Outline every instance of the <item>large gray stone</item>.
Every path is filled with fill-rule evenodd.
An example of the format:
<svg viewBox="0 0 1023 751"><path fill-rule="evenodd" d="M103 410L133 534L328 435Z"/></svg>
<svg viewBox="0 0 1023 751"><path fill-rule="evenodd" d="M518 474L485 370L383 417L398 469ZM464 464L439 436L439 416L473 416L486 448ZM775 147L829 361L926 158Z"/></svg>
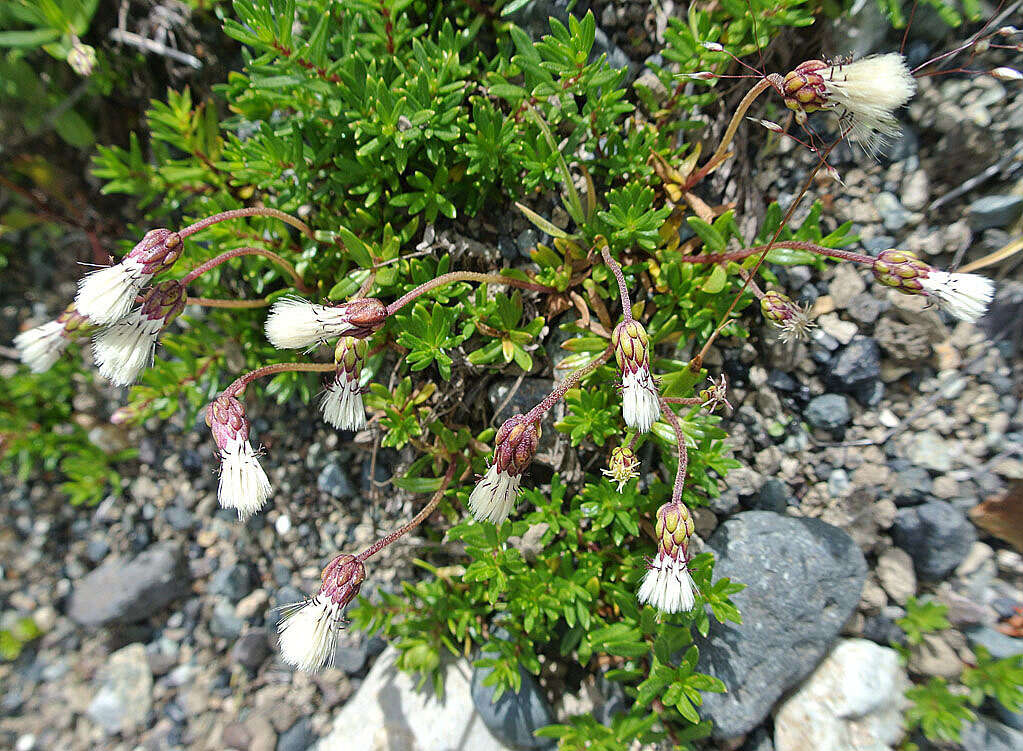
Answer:
<svg viewBox="0 0 1023 751"><path fill-rule="evenodd" d="M475 668L471 683L472 698L478 712L492 734L510 747L525 751L554 748L554 742L546 738L538 738L533 735L535 730L555 722L553 713L539 686L533 677L520 668L521 685L518 692L505 691L497 701L493 701L494 687L483 684L487 677L493 672L493 668Z"/></svg>
<svg viewBox="0 0 1023 751"><path fill-rule="evenodd" d="M118 733L129 734L143 727L152 706L153 678L145 648L141 643L133 643L111 654L98 676L100 686L87 710L88 716L110 734Z"/></svg>
<svg viewBox="0 0 1023 751"><path fill-rule="evenodd" d="M116 558L108 560L81 579L72 590L67 614L80 625L99 626L116 623L131 623L144 620L160 611L168 604L188 591L189 573L181 547L172 541L153 545L131 560Z"/></svg>
<svg viewBox="0 0 1023 751"><path fill-rule="evenodd" d="M761 723L778 699L813 670L840 632L859 601L867 569L863 555L848 533L819 520L789 517L766 511L747 511L726 521L707 542L716 555L715 575L747 584L746 589L731 597L742 613L742 625L713 623L707 638L696 638L700 651L699 671L718 677L728 688L727 694L705 694L701 716L713 720L715 738L728 738L745 734Z"/></svg>
<svg viewBox="0 0 1023 751"><path fill-rule="evenodd" d="M898 509L892 531L893 541L912 557L917 574L921 579L933 581L942 579L950 573L965 559L977 537L975 529L963 513L950 503L943 501L931 501L921 505Z"/></svg>
<svg viewBox="0 0 1023 751"><path fill-rule="evenodd" d="M977 721L965 726L961 735L961 744L964 751L1019 751L1023 746L1023 733L984 716L980 716Z"/></svg>

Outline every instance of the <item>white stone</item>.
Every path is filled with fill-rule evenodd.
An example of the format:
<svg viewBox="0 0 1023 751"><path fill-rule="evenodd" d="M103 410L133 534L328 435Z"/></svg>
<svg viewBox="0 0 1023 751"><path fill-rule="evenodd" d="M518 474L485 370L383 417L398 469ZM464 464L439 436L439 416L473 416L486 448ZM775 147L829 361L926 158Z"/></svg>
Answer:
<svg viewBox="0 0 1023 751"><path fill-rule="evenodd" d="M88 707L87 715L111 735L119 732L127 735L139 729L143 726L152 707L153 678L144 646L140 643L134 643L126 646L111 655L100 672L101 685Z"/></svg>
<svg viewBox="0 0 1023 751"><path fill-rule="evenodd" d="M914 595L916 591L916 578L911 556L901 548L893 547L887 550L879 557L876 568L876 572L881 585L894 602L900 605L904 605L910 596Z"/></svg>
<svg viewBox="0 0 1023 751"><path fill-rule="evenodd" d="M329 732L313 747L313 751L449 751L508 751L506 747L492 736L475 710L470 692L471 668L466 661L448 662L443 668L444 696L439 700L427 684L422 691L415 691L416 681L408 674L400 671L395 664L398 650L389 646L377 660L357 692L343 707L333 721Z"/></svg>
<svg viewBox="0 0 1023 751"><path fill-rule="evenodd" d="M902 713L905 702L904 693L910 684L896 652L863 639L848 639L838 644L797 691L779 707L775 719L775 748L779 751L885 751L893 748L904 736Z"/></svg>

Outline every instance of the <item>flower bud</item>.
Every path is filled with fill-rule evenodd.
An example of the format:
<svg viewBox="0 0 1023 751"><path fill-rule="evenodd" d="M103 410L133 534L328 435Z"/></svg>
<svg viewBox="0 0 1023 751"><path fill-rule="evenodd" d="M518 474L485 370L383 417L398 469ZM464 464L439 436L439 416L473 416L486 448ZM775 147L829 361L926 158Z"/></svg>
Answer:
<svg viewBox="0 0 1023 751"><path fill-rule="evenodd" d="M280 652L285 662L303 671L314 672L332 663L338 633L345 624L344 611L357 595L365 578L365 568L363 562L352 555L343 554L334 558L322 572L320 588L316 595L303 602L286 607L278 627Z"/></svg>
<svg viewBox="0 0 1023 751"><path fill-rule="evenodd" d="M705 408L711 412L722 406L731 411L732 407L727 398L727 380L725 375L721 374L720 378L716 381L713 377L709 378L710 382L710 386L699 391L699 397L702 401Z"/></svg>
<svg viewBox="0 0 1023 751"><path fill-rule="evenodd" d="M102 376L116 385L124 386L133 383L142 371L152 363L159 335L183 309L185 304L185 287L176 281L172 280L157 284L147 292L140 307L122 319L98 332L93 339L93 352Z"/></svg>
<svg viewBox="0 0 1023 751"><path fill-rule="evenodd" d="M623 416L627 425L638 432L648 432L660 415L659 392L651 372L649 358L649 338L643 326L634 320L620 322L612 333L612 344L615 358L620 370L622 379L622 402Z"/></svg>
<svg viewBox="0 0 1023 751"><path fill-rule="evenodd" d="M905 294L922 295L937 302L939 306L957 319L973 323L984 315L994 295L994 284L988 279L978 274L950 273L939 270L922 261L912 252L889 248L879 254L873 265L874 276L882 284L892 287Z"/></svg>
<svg viewBox="0 0 1023 751"><path fill-rule="evenodd" d="M79 39L75 37L72 42L72 46L66 58L69 65L76 74L83 77L87 77L91 75L97 62L96 50L91 46L81 43Z"/></svg>
<svg viewBox="0 0 1023 751"><path fill-rule="evenodd" d="M366 422L365 410L359 383L362 368L368 349L368 342L364 339L359 339L349 336L341 336L335 348L335 376L327 387L320 403L321 411L326 421L336 428L346 430L358 430L365 426Z"/></svg>
<svg viewBox="0 0 1023 751"><path fill-rule="evenodd" d="M246 518L262 508L269 497L271 490L269 481L258 460L258 456L249 443L249 426L242 403L234 396L220 395L206 409L206 423L210 428L221 457L221 474L218 489L218 500L222 508L236 508L240 519Z"/></svg>
<svg viewBox="0 0 1023 751"><path fill-rule="evenodd" d="M640 476L636 470L639 464L638 458L633 450L627 446L617 446L612 450L608 462L608 467L601 472L618 485L618 492L622 491L626 483Z"/></svg>
<svg viewBox="0 0 1023 751"><path fill-rule="evenodd" d="M486 474L474 488L468 499L469 509L478 521L488 521L497 524L507 518L511 511L521 482L521 475L528 466L536 452L541 434L539 421L527 422L524 415L515 415L507 420L499 430L495 439L494 459Z"/></svg>
<svg viewBox="0 0 1023 751"><path fill-rule="evenodd" d="M801 125L806 122L807 115L828 106L828 92L822 72L826 72L830 67L826 62L818 60L810 60L802 63L785 75L783 83L783 98L786 107L794 112L796 120Z"/></svg>

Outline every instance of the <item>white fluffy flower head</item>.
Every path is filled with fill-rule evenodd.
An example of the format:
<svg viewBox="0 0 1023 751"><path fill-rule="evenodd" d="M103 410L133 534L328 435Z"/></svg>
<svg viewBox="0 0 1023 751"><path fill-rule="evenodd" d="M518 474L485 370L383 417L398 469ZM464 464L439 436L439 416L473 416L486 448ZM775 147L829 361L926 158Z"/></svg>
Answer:
<svg viewBox="0 0 1023 751"><path fill-rule="evenodd" d="M529 465L537 449L541 433L539 422L522 415L514 415L505 421L495 437L495 449L493 462L485 475L474 488L468 500L470 511L477 520L499 524L507 518L513 509L516 496L521 483L521 475Z"/></svg>
<svg viewBox="0 0 1023 751"><path fill-rule="evenodd" d="M781 86L786 106L793 110L800 124L806 122L806 114L821 109L832 109L839 115L850 138L859 143L870 153L874 153L885 140L899 132L899 126L893 112L910 100L916 89L916 82L901 56L897 52L866 57L852 62L833 64L818 60L805 61L786 75Z"/></svg>
<svg viewBox="0 0 1023 751"><path fill-rule="evenodd" d="M176 281L167 281L155 286L147 293L142 305L126 317L99 331L93 339L93 352L102 376L116 385L125 386L134 382L142 371L152 363L158 338L161 332L183 310L185 298L184 287Z"/></svg>
<svg viewBox="0 0 1023 751"><path fill-rule="evenodd" d="M14 345L18 352L20 360L34 373L41 373L50 369L67 347L68 341L64 334L64 324L54 320L19 333L14 340Z"/></svg>
<svg viewBox="0 0 1023 751"><path fill-rule="evenodd" d="M994 296L994 283L986 277L968 273L952 273L939 270L920 260L912 252L896 249L889 249L881 252L874 262L873 273L877 280L906 294L923 295L935 301L940 307L959 320L974 323L985 314Z"/></svg>
<svg viewBox="0 0 1023 751"><path fill-rule="evenodd" d="M178 234L165 229L156 229L148 232L120 263L89 273L79 281L79 289L75 302L78 312L94 323L105 325L116 322L127 315L139 293L157 273L169 269L180 256L183 242Z"/></svg>
<svg viewBox="0 0 1023 751"><path fill-rule="evenodd" d="M320 408L325 421L334 427L341 430L358 430L366 425L366 417L362 394L357 380L350 380L342 374L335 377L331 383L327 386L320 402Z"/></svg>
<svg viewBox="0 0 1023 751"><path fill-rule="evenodd" d="M655 530L657 536L658 550L657 555L649 564L638 593L639 602L651 605L661 613L670 614L692 610L695 605L695 586L687 568L689 540L694 530L693 519L687 507L680 501L671 501L658 508Z"/></svg>
<svg viewBox="0 0 1023 751"><path fill-rule="evenodd" d="M623 416L627 425L638 432L648 432L660 415L659 392L650 368L649 353L649 338L641 324L632 319L621 322L612 333L612 348L622 376L622 404Z"/></svg>
<svg viewBox="0 0 1023 751"><path fill-rule="evenodd" d="M341 555L333 559L323 571L320 590L314 597L283 609L283 616L278 625L279 645L282 659L293 667L308 672L315 672L332 663L338 634L345 624L344 613L345 609L358 593L365 576L365 568L360 560L350 555Z"/></svg>
<svg viewBox="0 0 1023 751"><path fill-rule="evenodd" d="M207 407L206 421L211 430L221 458L221 472L218 490L218 500L222 508L236 509L240 519L244 519L260 510L266 504L272 490L270 483L249 441L249 426L242 403L234 396L220 395Z"/></svg>
<svg viewBox="0 0 1023 751"><path fill-rule="evenodd" d="M359 299L336 307L316 304L297 297L286 297L274 302L266 321L265 330L268 339L277 349L301 349L310 348L348 334L362 338L377 328L386 317L386 309L380 301L373 299Z"/></svg>

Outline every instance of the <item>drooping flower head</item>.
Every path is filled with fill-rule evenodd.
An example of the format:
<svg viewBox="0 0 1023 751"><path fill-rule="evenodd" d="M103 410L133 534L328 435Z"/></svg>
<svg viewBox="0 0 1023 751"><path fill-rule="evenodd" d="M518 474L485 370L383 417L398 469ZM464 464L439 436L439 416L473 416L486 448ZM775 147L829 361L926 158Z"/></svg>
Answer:
<svg viewBox="0 0 1023 751"><path fill-rule="evenodd" d="M210 427L221 457L221 474L218 489L218 500L222 508L236 508L240 520L246 518L261 509L269 498L271 487L268 479L257 458L257 454L249 443L249 426L242 403L234 396L222 395L212 401L206 411L206 423Z"/></svg>
<svg viewBox="0 0 1023 751"><path fill-rule="evenodd" d="M14 345L18 352L20 360L34 373L41 373L50 369L63 353L71 339L86 333L91 328L87 319L78 312L73 301L56 319L19 333L14 340Z"/></svg>
<svg viewBox="0 0 1023 751"><path fill-rule="evenodd" d="M289 296L276 301L271 308L265 327L267 338L278 349L310 348L322 343L326 343L343 335L348 335L357 338L364 338L377 329L386 320L386 307L379 300L372 298L358 299L336 306L319 305L297 297Z"/></svg>
<svg viewBox="0 0 1023 751"><path fill-rule="evenodd" d="M650 561L637 595L640 602L649 604L662 613L669 614L692 610L695 605L695 587L687 567L689 540L694 531L694 523L688 508L681 501L673 501L663 505L658 509L655 530L658 548L656 557Z"/></svg>
<svg viewBox="0 0 1023 751"><path fill-rule="evenodd" d="M782 85L782 94L786 106L794 112L797 123L804 124L809 113L824 109L834 110L843 121L843 129L848 129L850 138L872 153L888 138L898 133L899 127L893 113L912 97L917 86L902 56L896 53L869 56L853 62L834 64L819 60L804 61L785 76Z"/></svg>
<svg viewBox="0 0 1023 751"><path fill-rule="evenodd" d="M178 233L165 229L155 229L148 232L120 263L89 273L79 281L79 290L75 301L78 312L96 324L108 324L118 321L128 313L135 301L136 295L147 285L154 275L170 268L180 256L183 243Z"/></svg>
<svg viewBox="0 0 1023 751"><path fill-rule="evenodd" d="M934 300L943 309L959 320L974 323L984 315L994 295L994 285L992 281L980 275L965 273L951 273L938 270L922 261L914 254L908 251L889 249L879 254L873 265L874 276L880 283L894 288L905 294L922 295Z"/></svg>
<svg viewBox="0 0 1023 751"><path fill-rule="evenodd" d="M785 343L805 340L808 336L809 331L815 325L810 318L808 307L798 305L787 296L779 292L771 290L766 292L760 302L762 315L780 329L779 338Z"/></svg>
<svg viewBox="0 0 1023 751"><path fill-rule="evenodd" d="M634 320L620 322L612 334L612 344L615 357L621 373L622 381L622 402L623 416L627 425L638 432L648 432L660 415L659 392L651 372L649 357L649 338L642 325Z"/></svg>
<svg viewBox="0 0 1023 751"><path fill-rule="evenodd" d="M335 375L326 389L320 404L321 411L326 421L337 429L350 430L358 430L366 425L366 417L359 380L368 349L367 340L342 335L335 348Z"/></svg>
<svg viewBox="0 0 1023 751"><path fill-rule="evenodd" d="M286 607L278 627L280 653L284 661L296 668L308 672L318 671L333 660L337 636L345 624L344 612L349 603L356 597L365 578L365 567L361 560L351 555L343 554L334 558L322 572L320 588L316 595L303 602Z"/></svg>
<svg viewBox="0 0 1023 751"><path fill-rule="evenodd" d="M93 351L101 375L116 385L125 386L134 382L142 371L151 364L159 335L184 308L186 296L184 286L173 279L156 285L147 292L140 307L116 322L100 330L93 338Z"/></svg>
<svg viewBox="0 0 1023 751"><path fill-rule="evenodd" d="M634 451L627 446L616 446L612 451L608 460L608 468L601 470L604 475L617 484L620 493L627 482L640 476L636 470L639 465L639 461Z"/></svg>
<svg viewBox="0 0 1023 751"><path fill-rule="evenodd" d="M516 415L509 418L496 434L494 459L486 474L474 488L468 499L470 510L477 520L498 524L508 517L514 505L514 501L520 485L522 472L527 468L536 452L541 434L539 421L528 422L523 415Z"/></svg>

